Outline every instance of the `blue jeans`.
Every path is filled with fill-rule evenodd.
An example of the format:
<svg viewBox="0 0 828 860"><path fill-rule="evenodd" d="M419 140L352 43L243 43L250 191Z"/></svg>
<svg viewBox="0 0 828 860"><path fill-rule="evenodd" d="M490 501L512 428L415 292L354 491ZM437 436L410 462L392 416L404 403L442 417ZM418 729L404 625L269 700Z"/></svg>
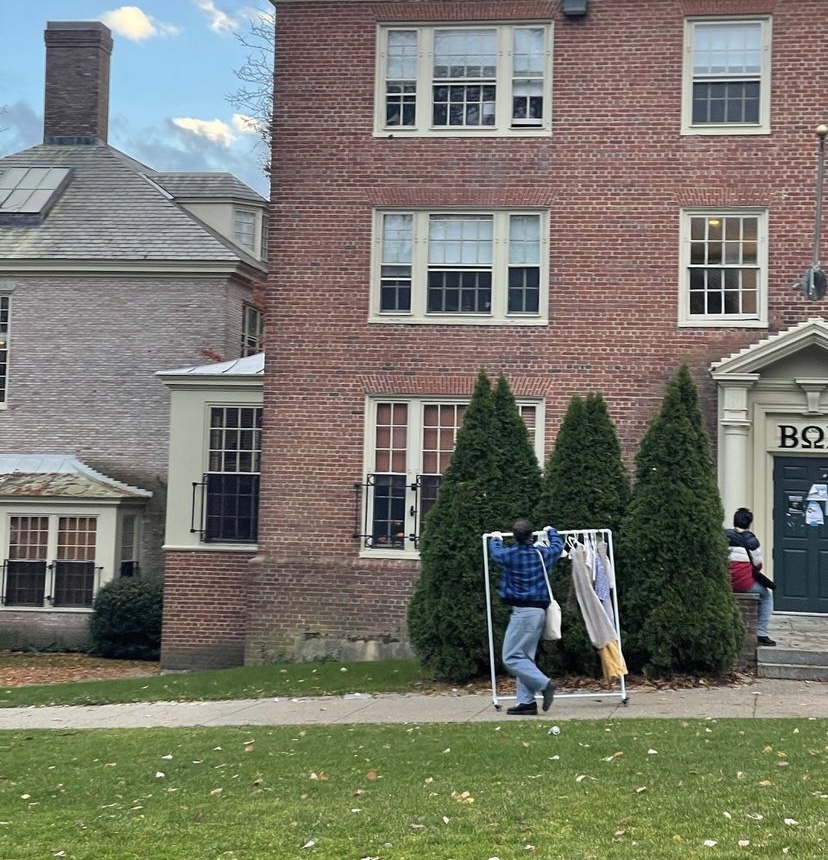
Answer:
<svg viewBox="0 0 828 860"><path fill-rule="evenodd" d="M758 582L754 582L748 592L757 594L759 596L758 611L757 636L763 637L768 637L768 626L771 615L773 611L773 592Z"/></svg>
<svg viewBox="0 0 828 860"><path fill-rule="evenodd" d="M507 670L516 677L516 698L518 704L528 704L535 701L535 694L544 691L550 680L536 665L535 658L545 621L545 611L539 608L529 607L513 607L504 637L502 651L502 660Z"/></svg>

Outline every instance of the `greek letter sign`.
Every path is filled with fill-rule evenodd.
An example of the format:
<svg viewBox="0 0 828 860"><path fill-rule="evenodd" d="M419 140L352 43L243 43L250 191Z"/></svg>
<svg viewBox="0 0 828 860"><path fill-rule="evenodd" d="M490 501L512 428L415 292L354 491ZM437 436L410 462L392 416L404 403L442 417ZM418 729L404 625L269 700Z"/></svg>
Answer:
<svg viewBox="0 0 828 860"><path fill-rule="evenodd" d="M828 424L811 424L807 425L777 424L777 444L780 449L791 450L828 450Z"/></svg>

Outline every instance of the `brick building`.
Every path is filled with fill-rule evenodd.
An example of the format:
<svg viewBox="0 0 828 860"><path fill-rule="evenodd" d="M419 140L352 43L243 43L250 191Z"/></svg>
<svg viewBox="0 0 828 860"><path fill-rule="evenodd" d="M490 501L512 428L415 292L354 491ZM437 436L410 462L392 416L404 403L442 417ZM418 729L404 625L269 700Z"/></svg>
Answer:
<svg viewBox="0 0 828 860"><path fill-rule="evenodd" d="M812 262L818 141L814 128L828 118L828 67L819 62L825 3L813 0L454 0L450 2L375 0L278 0L268 304L270 351L264 372L260 510L254 563L209 568L203 553L167 556L175 584L232 582L243 596L245 661L295 657L382 655L405 649L405 611L418 570L417 534L434 495L479 368L507 375L543 462L571 395L602 391L630 463L671 375L686 362L696 378L717 456L725 510L751 506L777 588L778 610L828 612L828 530L818 522L826 504L807 499L828 484L828 326L825 300L810 302L794 286ZM165 661L170 665L210 665L222 661L224 638L187 651L187 629L210 629L213 606L167 614Z"/></svg>
<svg viewBox="0 0 828 860"><path fill-rule="evenodd" d="M168 454L169 396L154 374L159 368L203 361L205 349L231 357L256 349L260 313L251 303L255 283L264 277L263 233L267 201L230 174L157 172L108 145L109 71L113 43L109 29L99 22L49 22L46 29L44 143L0 159L0 621L0 647L81 647L88 641L88 618L96 589L114 576L161 572Z"/></svg>

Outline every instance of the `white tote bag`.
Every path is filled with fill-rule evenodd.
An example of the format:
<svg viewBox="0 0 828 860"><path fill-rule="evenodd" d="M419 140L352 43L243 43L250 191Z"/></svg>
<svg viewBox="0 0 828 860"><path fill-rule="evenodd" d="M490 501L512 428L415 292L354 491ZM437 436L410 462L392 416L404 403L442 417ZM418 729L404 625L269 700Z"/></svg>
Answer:
<svg viewBox="0 0 828 860"><path fill-rule="evenodd" d="M553 596L549 579L542 553L536 549L540 558L550 599L550 603L546 610L544 629L541 636L541 640L554 641L561 639L561 610L560 606Z"/></svg>

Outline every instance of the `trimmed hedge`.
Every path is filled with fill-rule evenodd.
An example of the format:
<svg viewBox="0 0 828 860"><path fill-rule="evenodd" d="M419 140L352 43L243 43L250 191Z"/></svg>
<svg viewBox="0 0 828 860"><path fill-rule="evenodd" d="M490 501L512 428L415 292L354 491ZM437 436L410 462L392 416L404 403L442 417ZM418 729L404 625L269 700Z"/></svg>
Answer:
<svg viewBox="0 0 828 860"><path fill-rule="evenodd" d="M90 621L90 632L92 640L92 653L100 656L123 659L158 660L160 655L163 600L163 579L158 576L140 576L115 579L103 586L96 596Z"/></svg>

